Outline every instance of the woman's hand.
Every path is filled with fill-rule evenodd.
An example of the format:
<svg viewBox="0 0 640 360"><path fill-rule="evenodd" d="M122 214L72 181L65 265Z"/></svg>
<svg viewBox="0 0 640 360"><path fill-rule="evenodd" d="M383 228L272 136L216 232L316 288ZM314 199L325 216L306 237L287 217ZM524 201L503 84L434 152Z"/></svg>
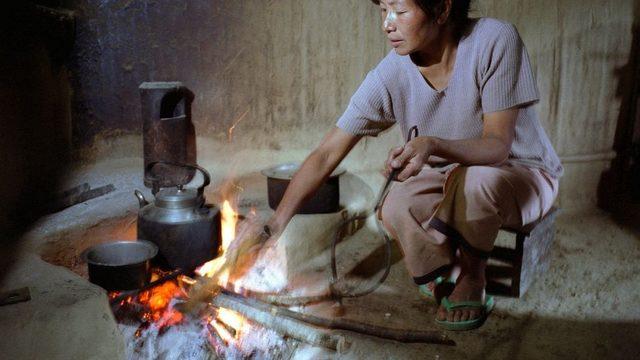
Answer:
<svg viewBox="0 0 640 360"><path fill-rule="evenodd" d="M257 216L253 217L249 217L241 223L238 229L236 237L230 244L226 252L234 252L240 250L244 252L254 252L267 244L273 246L277 240L280 232L273 224L270 224Z"/></svg>
<svg viewBox="0 0 640 360"><path fill-rule="evenodd" d="M269 248L274 248L280 233L279 229L274 228L258 216L250 216L240 224L236 237L230 244L228 248L225 252L226 263L225 265L234 276L240 276L252 266L261 251L265 251Z"/></svg>
<svg viewBox="0 0 640 360"><path fill-rule="evenodd" d="M424 165L435 150L435 143L434 138L426 136L414 138L403 146L390 149L388 157L385 163L384 175L387 176L394 170L400 171L394 179L401 182L406 180L410 177L418 174Z"/></svg>
<svg viewBox="0 0 640 360"><path fill-rule="evenodd" d="M487 165L498 164L508 159L515 134L515 124L519 108L513 108L483 115L483 129L482 136L478 138L452 140L429 136L417 137L410 141L406 145L392 149L389 153L384 171L387 177L395 169L399 171L396 180L403 181L417 174L428 161L430 156L438 157L449 162L467 165Z"/></svg>

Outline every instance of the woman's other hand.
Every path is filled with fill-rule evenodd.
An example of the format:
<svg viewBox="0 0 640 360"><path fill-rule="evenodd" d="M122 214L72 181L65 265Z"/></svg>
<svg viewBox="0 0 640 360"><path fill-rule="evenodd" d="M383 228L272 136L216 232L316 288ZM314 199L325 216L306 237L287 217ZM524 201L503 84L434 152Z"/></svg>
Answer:
<svg viewBox="0 0 640 360"><path fill-rule="evenodd" d="M399 172L394 179L401 182L419 173L423 166L427 161L429 156L433 154L435 145L432 137L425 136L414 138L403 146L391 149L385 164L384 176L388 176L394 170L398 170Z"/></svg>
<svg viewBox="0 0 640 360"><path fill-rule="evenodd" d="M253 217L247 217L245 221L241 222L237 232L236 238L231 242L227 251L230 252L238 250L252 252L260 248L268 243L272 245L276 243L278 232L276 228L257 216Z"/></svg>
<svg viewBox="0 0 640 360"><path fill-rule="evenodd" d="M279 230L272 227L266 222L256 215L255 217L249 217L240 224L236 237L230 244L225 253L228 267L232 269L232 272L237 272L243 273L251 267L261 251L264 251L269 248L274 248L280 235ZM241 274L233 274L237 276Z"/></svg>

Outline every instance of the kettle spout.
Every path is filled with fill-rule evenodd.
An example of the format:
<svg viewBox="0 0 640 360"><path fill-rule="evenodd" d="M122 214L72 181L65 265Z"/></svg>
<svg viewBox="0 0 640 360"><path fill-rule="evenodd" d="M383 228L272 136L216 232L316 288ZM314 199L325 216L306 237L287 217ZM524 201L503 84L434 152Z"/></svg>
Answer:
<svg viewBox="0 0 640 360"><path fill-rule="evenodd" d="M139 202L140 209L147 205L150 204L146 200L143 195L139 190L135 190L134 193Z"/></svg>

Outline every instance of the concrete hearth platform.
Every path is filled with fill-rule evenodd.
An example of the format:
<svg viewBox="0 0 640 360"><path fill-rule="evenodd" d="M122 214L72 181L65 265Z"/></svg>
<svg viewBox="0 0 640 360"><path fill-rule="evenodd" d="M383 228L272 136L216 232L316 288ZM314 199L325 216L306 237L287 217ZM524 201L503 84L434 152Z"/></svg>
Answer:
<svg viewBox="0 0 640 360"><path fill-rule="evenodd" d="M66 186L71 187L84 182L96 187L111 183L115 185L116 191L99 198L82 203L57 213L42 218L17 240L3 242L2 254L9 263L6 272L0 275L0 292L28 286L31 292L31 301L0 307L0 351L2 358L15 359L124 359L124 341L117 327L109 306L105 291L86 280L86 265L79 261L81 251L90 245L119 238L130 238L128 225L137 203L128 199L132 197L129 187L142 185L132 167L135 161L121 160L98 166L87 166L72 173Z"/></svg>
<svg viewBox="0 0 640 360"><path fill-rule="evenodd" d="M35 255L29 254L19 258L12 267L10 273L5 275L0 287L2 291L26 287L30 288L31 300L6 306L0 307L0 347L3 359L116 359L124 357L124 344L122 336L116 327L106 296L105 291L66 269L45 262Z"/></svg>

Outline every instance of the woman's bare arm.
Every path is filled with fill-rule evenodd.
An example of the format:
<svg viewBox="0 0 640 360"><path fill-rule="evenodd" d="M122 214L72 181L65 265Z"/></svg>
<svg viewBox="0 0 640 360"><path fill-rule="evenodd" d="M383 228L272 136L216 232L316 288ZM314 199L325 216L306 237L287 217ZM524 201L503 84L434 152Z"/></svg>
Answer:
<svg viewBox="0 0 640 360"><path fill-rule="evenodd" d="M286 226L304 200L313 194L329 176L344 158L357 143L361 137L346 132L340 128L334 127L324 138L315 150L313 150L303 163L292 179L278 207L268 223L273 233L280 233Z"/></svg>
<svg viewBox="0 0 640 360"><path fill-rule="evenodd" d="M396 180L403 181L418 173L431 155L443 158L449 161L469 165L484 165L500 163L508 158L515 132L515 125L518 109L514 108L484 115L483 134L479 139L449 140L426 136L414 139L402 147L392 149L387 160L386 169L387 174L394 169L403 169L398 175Z"/></svg>

